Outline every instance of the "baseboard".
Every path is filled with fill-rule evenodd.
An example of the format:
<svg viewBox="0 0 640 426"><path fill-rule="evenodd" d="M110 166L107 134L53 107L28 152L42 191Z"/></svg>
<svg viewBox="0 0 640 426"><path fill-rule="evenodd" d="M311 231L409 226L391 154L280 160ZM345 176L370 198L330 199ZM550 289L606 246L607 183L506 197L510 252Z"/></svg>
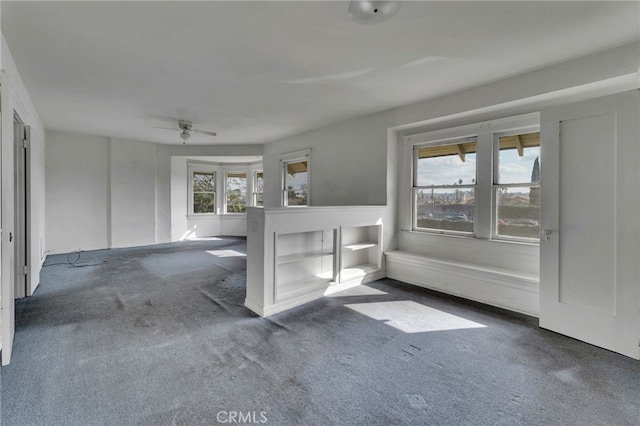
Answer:
<svg viewBox="0 0 640 426"><path fill-rule="evenodd" d="M253 301L248 298L245 298L244 306L253 312L260 316L264 316L263 314L263 310L260 304L257 303Z"/></svg>
<svg viewBox="0 0 640 426"><path fill-rule="evenodd" d="M380 271L355 279L338 284L334 284L328 287L275 303L271 305L264 307L259 304L254 302L249 299L245 299L245 307L263 317L267 317L304 304L321 298L325 296L334 294L362 284L384 278L386 275L383 269Z"/></svg>

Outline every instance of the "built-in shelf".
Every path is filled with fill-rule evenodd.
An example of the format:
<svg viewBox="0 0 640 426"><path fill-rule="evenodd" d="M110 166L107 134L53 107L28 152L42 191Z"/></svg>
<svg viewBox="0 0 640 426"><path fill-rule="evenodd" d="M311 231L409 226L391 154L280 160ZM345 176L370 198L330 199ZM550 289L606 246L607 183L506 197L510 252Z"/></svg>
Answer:
<svg viewBox="0 0 640 426"><path fill-rule="evenodd" d="M322 287L328 287L330 282L335 281L336 277L336 269L334 253L336 249L336 229L308 230L301 232L290 232L287 228L286 232L280 233L276 231L275 240L275 252L276 256L274 280L274 299L276 303L288 300L299 295L314 291Z"/></svg>
<svg viewBox="0 0 640 426"><path fill-rule="evenodd" d="M362 264L351 266L347 268L343 268L340 273L340 281L348 281L356 279L362 278L368 275L379 271L380 267L376 264L366 263L367 264Z"/></svg>
<svg viewBox="0 0 640 426"><path fill-rule="evenodd" d="M369 276L373 276L382 269L380 244L382 236L382 230L379 224L374 225L343 227L341 229L341 242L342 246L339 278L340 282L357 281L363 281Z"/></svg>
<svg viewBox="0 0 640 426"><path fill-rule="evenodd" d="M320 276L307 278L295 281L285 283L277 285L277 299L284 299L296 296L308 292L328 287L332 284L333 277L326 274L321 274Z"/></svg>
<svg viewBox="0 0 640 426"><path fill-rule="evenodd" d="M311 251L291 254L282 256L278 256L277 261L278 264L282 264L286 263L295 262L301 260L309 259L326 256L332 256L334 251L318 250L314 250L316 251Z"/></svg>
<svg viewBox="0 0 640 426"><path fill-rule="evenodd" d="M350 207L310 207L302 209L282 208L247 208L247 295L245 306L262 316L270 315L347 288L384 277L384 270L382 262L382 218L387 213L384 206Z"/></svg>
<svg viewBox="0 0 640 426"><path fill-rule="evenodd" d="M376 247L378 243L372 242L362 242L364 243L360 243L345 245L343 246L343 250L346 251L355 251L367 249Z"/></svg>

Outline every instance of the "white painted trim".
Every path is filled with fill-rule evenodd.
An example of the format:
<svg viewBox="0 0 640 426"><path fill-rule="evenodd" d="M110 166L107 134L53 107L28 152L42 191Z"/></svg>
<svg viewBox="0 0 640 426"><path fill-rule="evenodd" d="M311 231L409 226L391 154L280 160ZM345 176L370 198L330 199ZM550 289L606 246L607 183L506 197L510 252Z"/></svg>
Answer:
<svg viewBox="0 0 640 426"><path fill-rule="evenodd" d="M446 259L458 262L475 264L515 271L521 271L525 273L539 274L539 245L522 242L507 242L500 240L486 240L453 235L433 234L428 234L410 231L401 231L398 236L398 250L410 253L441 259Z"/></svg>
<svg viewBox="0 0 640 426"><path fill-rule="evenodd" d="M187 198L188 196L187 217L190 219L213 217L219 213L220 207L220 194L219 187L220 181L221 167L217 164L202 162L197 162L187 161L187 168L188 171L187 176ZM215 187L214 189L215 199L214 213L194 213L193 208L193 174L198 172L203 173L214 173Z"/></svg>
<svg viewBox="0 0 640 426"><path fill-rule="evenodd" d="M282 161L289 162L297 160L303 160L309 158L310 158L311 152L311 148L292 152L286 153L280 155L280 160Z"/></svg>
<svg viewBox="0 0 640 426"><path fill-rule="evenodd" d="M504 132L521 129L535 126L539 124L540 116L539 112L475 123L467 125L449 128L442 128L426 132L406 135L401 138L403 143L412 145L425 143L444 144L449 140L455 140L473 137L480 133L485 133L489 132L494 133Z"/></svg>
<svg viewBox="0 0 640 426"><path fill-rule="evenodd" d="M401 209L406 217L400 217L401 229L423 234L442 235L463 235L470 239L474 238L488 240L495 238L496 197L493 184L495 173L494 169L496 164L496 135L501 136L539 130L540 126L540 114L536 112L517 116L491 120L462 126L434 130L417 134L403 136L399 148L402 152L402 163L399 169L403 171L404 175L399 176L399 204L407 204L410 208ZM416 193L416 188L432 188L430 187L419 187L414 183L417 178L417 161L416 150L422 146L434 146L445 145L472 138L476 140L476 181L474 186L476 190L475 203L474 233L468 233L431 229L417 228ZM499 238L505 242L520 241L516 238ZM407 181L409 185L409 189L403 188L402 183ZM457 187L471 187L462 185Z"/></svg>
<svg viewBox="0 0 640 426"><path fill-rule="evenodd" d="M377 205L370 206L367 205L363 206L311 206L307 210L311 212L313 211L322 212L324 211L329 212L359 212L357 211L366 212L370 212L376 210L381 214L386 211L389 207L383 205L375 206ZM274 207L270 208L264 208L266 214L299 214L299 212L293 211L291 209L284 207Z"/></svg>
<svg viewBox="0 0 640 426"><path fill-rule="evenodd" d="M262 308L260 304L246 297L245 300L244 304L248 309L257 314L260 316L266 316L264 315L264 311Z"/></svg>
<svg viewBox="0 0 640 426"><path fill-rule="evenodd" d="M541 189L540 182L536 185L530 183L506 184L494 184L499 181L499 169L500 165L499 160L500 151L499 146L499 141L500 137L534 132L540 132L540 121L536 125L524 126L513 129L492 133L492 181L490 187L491 192L489 196L491 200L491 218L497 220L498 212L498 203L497 188L512 186L514 187L535 186ZM499 240L507 242L523 242L533 244L539 244L539 239L514 237L510 236L502 236L498 235L498 230L494 220L492 219L490 233L488 237L495 240ZM539 120L541 114L537 114Z"/></svg>
<svg viewBox="0 0 640 426"><path fill-rule="evenodd" d="M264 203L264 172L262 167L258 168L251 168L251 189L250 206L259 207L263 207L257 205L257 195L262 193L263 199L263 205ZM259 173L263 173L263 189L260 193L256 191L257 185L257 176Z"/></svg>
<svg viewBox="0 0 640 426"><path fill-rule="evenodd" d="M283 154L280 155L280 205L283 207L305 207L311 205L311 148L307 149ZM287 203L286 190L285 186L287 171L285 165L288 163L295 162L298 161L307 161L307 206L288 206Z"/></svg>
<svg viewBox="0 0 640 426"><path fill-rule="evenodd" d="M231 213L227 212L227 184L228 174L233 173L245 173L245 210L250 204L249 196L250 192L249 191L251 184L249 181L252 180L249 178L252 173L246 165L242 168L234 167L223 167L224 172L223 185L224 185L223 190L224 194L223 199L222 214L235 216L242 215L246 216L246 212L239 212Z"/></svg>

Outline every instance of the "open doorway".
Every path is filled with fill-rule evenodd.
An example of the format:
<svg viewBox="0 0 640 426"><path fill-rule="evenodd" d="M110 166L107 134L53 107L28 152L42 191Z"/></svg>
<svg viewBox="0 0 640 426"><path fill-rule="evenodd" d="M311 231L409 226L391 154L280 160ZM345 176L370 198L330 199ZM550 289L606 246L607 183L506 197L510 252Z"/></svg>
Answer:
<svg viewBox="0 0 640 426"><path fill-rule="evenodd" d="M30 157L29 152L30 128L23 123L18 114L14 112L14 125L15 161L14 165L15 181L15 213L14 217L15 225L15 298L22 298L30 294L30 279L29 268L30 250L29 237L30 231L29 227L30 201L29 193L30 185L29 179Z"/></svg>

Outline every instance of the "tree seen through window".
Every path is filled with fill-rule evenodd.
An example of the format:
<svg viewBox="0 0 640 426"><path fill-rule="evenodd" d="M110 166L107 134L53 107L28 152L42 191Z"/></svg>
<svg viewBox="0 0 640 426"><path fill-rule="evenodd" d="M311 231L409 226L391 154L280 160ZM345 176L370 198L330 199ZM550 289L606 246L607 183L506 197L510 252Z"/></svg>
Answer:
<svg viewBox="0 0 640 426"><path fill-rule="evenodd" d="M227 173L226 178L226 199L227 203L226 210L227 213L241 213L245 212L246 203L247 183L246 173Z"/></svg>
<svg viewBox="0 0 640 426"><path fill-rule="evenodd" d="M215 213L215 173L211 172L193 172L193 214Z"/></svg>

